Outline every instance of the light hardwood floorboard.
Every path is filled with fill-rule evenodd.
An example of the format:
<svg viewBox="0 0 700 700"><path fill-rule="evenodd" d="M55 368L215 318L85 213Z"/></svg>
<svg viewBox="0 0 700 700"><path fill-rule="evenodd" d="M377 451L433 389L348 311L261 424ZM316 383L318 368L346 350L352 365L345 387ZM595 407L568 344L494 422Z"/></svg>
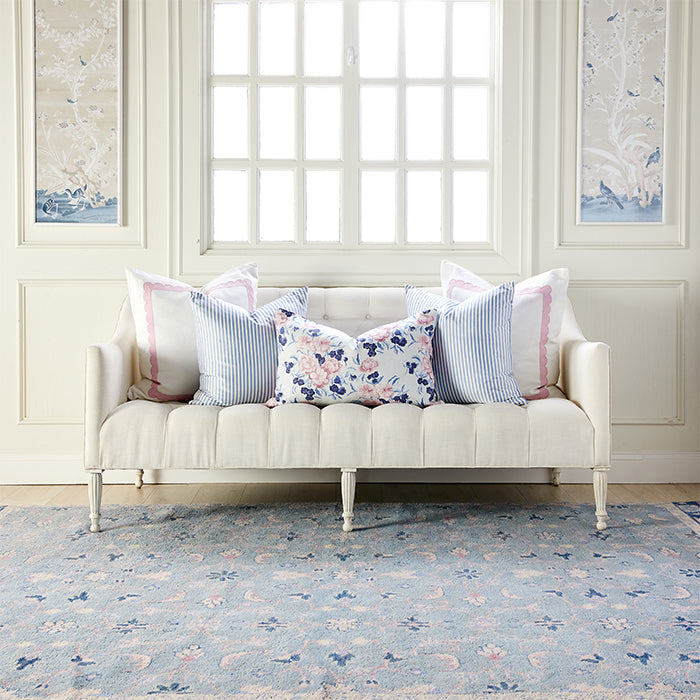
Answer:
<svg viewBox="0 0 700 700"><path fill-rule="evenodd" d="M246 484L207 484L199 486L192 502L198 504L213 504L236 505L241 502L241 498L245 489Z"/></svg>
<svg viewBox="0 0 700 700"><path fill-rule="evenodd" d="M680 484L676 486L678 486L685 496L684 500L700 500L700 484Z"/></svg>
<svg viewBox="0 0 700 700"><path fill-rule="evenodd" d="M103 503L133 505L144 504L195 503L202 504L311 503L340 501L340 485L336 483L255 483L249 484L176 484L144 485L140 490L131 485L104 485ZM565 502L587 504L593 503L593 490L590 484L563 484L558 487L547 484L496 484L358 483L356 494L356 503L512 503L533 504ZM49 505L62 506L87 504L87 487L83 485L0 486L0 505ZM611 484L608 490L608 503L623 503L662 502L700 500L700 484Z"/></svg>

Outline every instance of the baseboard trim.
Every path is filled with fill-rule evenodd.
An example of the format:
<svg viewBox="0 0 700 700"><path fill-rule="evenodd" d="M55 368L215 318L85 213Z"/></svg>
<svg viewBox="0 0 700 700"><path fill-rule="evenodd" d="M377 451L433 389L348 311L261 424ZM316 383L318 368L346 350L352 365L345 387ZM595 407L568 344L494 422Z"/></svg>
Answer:
<svg viewBox="0 0 700 700"><path fill-rule="evenodd" d="M660 452L656 453L615 453L613 457L609 478L611 483L700 483L700 452ZM383 469L363 470L358 475L359 482L390 483L548 483L550 479L549 469L525 469L505 468L483 469L444 469ZM270 470L264 469L194 470L145 470L144 483L267 483L271 482L292 483L326 483L339 481L338 469L300 469ZM0 485L36 484L78 484L87 482L80 455L30 455L0 454ZM561 475L561 483L592 483L591 469L563 467ZM105 471L104 484L133 483L134 470Z"/></svg>

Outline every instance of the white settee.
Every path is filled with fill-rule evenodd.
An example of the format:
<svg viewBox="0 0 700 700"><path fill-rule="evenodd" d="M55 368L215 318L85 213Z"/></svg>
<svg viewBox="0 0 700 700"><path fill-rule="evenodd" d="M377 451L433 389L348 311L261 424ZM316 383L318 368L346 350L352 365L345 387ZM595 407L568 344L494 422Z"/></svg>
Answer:
<svg viewBox="0 0 700 700"><path fill-rule="evenodd" d="M137 469L136 486L142 486L143 469L339 468L345 532L351 530L357 469L412 468L425 470L425 480L430 481L430 468L551 467L552 482L558 485L561 467L587 467L592 469L597 530L606 528L606 489L611 450L610 407L610 347L584 339L568 299L560 337L560 379L550 398L531 401L524 407L504 403L463 405L439 404L424 408L403 404L387 404L372 408L354 404L338 404L321 408L308 404L284 404L271 409L259 403L224 407L127 400L127 391L139 378L133 318L128 299L124 303L112 341L88 346L86 362L85 438L84 467L88 471L91 531L99 531L103 470ZM307 318L339 329L353 336L407 316L403 288L310 288ZM257 305L263 305L291 290L280 288L260 288Z"/></svg>

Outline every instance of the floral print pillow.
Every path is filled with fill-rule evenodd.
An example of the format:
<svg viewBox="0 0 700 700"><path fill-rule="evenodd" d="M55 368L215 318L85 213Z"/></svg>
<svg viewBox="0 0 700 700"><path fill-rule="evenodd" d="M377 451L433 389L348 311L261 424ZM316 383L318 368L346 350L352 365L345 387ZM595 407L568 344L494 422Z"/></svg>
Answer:
<svg viewBox="0 0 700 700"><path fill-rule="evenodd" d="M279 310L275 317L278 345L278 363L275 396L267 404L271 406L286 403L304 402L323 406L335 403L359 403L370 406L396 402L425 406L437 403L432 364L432 338L436 328L437 312L433 309L397 322L376 328L354 339L341 331L318 324L288 311Z"/></svg>

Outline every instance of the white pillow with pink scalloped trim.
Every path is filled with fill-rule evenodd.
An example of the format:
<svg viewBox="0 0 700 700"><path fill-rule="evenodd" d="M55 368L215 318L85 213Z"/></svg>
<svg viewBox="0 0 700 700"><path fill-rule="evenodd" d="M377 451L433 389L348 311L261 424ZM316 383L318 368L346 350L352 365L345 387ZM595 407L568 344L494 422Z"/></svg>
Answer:
<svg viewBox="0 0 700 700"><path fill-rule="evenodd" d="M199 386L199 371L194 318L189 293L194 289L186 283L127 267L126 274L132 313L134 319L141 379L128 390L128 398L156 401L189 401ZM256 263L247 263L231 270L212 280L199 291L204 294L238 305L250 312L255 309L258 276Z"/></svg>
<svg viewBox="0 0 700 700"><path fill-rule="evenodd" d="M558 268L540 274L516 284L511 325L513 368L513 373L522 396L529 400L546 398L551 394L547 388L556 384L559 377L559 337L567 295L569 272L567 268ZM492 284L466 269L450 261L443 261L441 267L441 278L443 295L458 302L493 288Z"/></svg>

